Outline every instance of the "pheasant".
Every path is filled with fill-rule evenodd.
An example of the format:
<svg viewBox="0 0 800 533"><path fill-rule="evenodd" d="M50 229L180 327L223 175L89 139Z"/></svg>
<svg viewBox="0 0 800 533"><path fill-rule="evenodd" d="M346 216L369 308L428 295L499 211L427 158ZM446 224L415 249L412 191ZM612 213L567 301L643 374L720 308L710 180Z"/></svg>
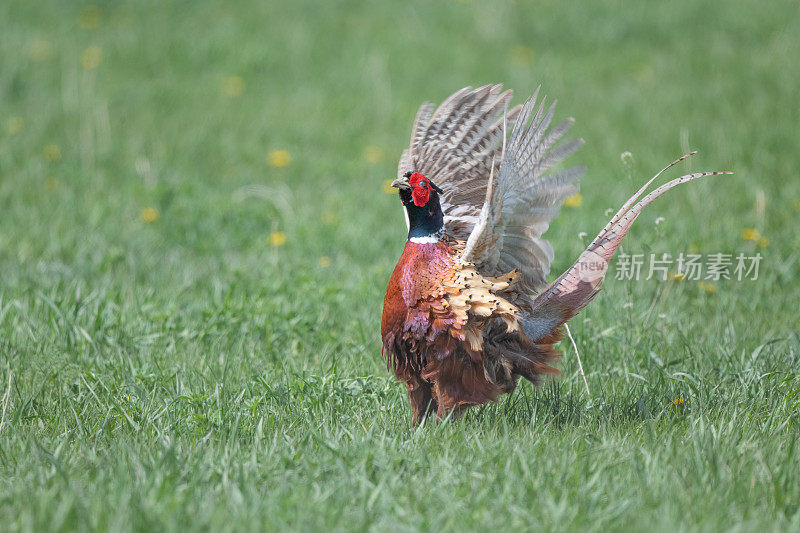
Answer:
<svg viewBox="0 0 800 533"><path fill-rule="evenodd" d="M414 120L409 148L402 153L393 187L397 187L408 227L408 239L386 289L381 325L382 343L388 366L407 388L415 425L431 414L438 418L492 401L516 388L520 376L536 385L543 375L560 373L554 366L561 354L554 345L561 339L562 327L599 293L609 261L634 221L648 204L676 185L720 172L693 173L670 181L639 199L659 175L691 153L672 163L644 185L620 209L568 270L550 284L545 281L555 252L542 236L566 198L577 193L584 166L547 172L581 147L582 139L559 142L575 120L569 118L551 128L555 104L545 109L544 98L537 104L539 88L525 104L508 109L513 92L495 84L474 89L467 87L447 98L438 108L427 102L420 107Z"/></svg>

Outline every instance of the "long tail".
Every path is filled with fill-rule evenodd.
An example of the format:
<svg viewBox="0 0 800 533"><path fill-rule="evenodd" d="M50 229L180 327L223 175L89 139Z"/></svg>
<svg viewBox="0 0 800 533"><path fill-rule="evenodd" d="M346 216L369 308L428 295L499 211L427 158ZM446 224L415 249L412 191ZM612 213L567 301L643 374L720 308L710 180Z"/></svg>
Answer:
<svg viewBox="0 0 800 533"><path fill-rule="evenodd" d="M600 232L574 264L533 300L531 313L523 319L523 327L528 337L537 342L546 342L558 338L557 328L573 317L593 299L600 290L610 260L635 220L646 206L675 186L699 178L712 175L732 174L732 172L704 172L689 174L672 180L639 199L656 178L673 166L697 152L691 152L674 161L653 177L629 199Z"/></svg>

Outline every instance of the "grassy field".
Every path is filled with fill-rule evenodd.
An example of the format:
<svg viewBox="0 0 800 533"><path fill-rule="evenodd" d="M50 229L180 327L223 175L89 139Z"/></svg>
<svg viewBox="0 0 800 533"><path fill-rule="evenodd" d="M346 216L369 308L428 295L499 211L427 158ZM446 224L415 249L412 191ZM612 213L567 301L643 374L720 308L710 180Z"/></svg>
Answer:
<svg viewBox="0 0 800 533"><path fill-rule="evenodd" d="M0 2L0 522L2 530L282 530L460 530L464 527L547 530L766 531L800 529L800 344L797 280L800 276L800 156L800 5L797 1L561 2L227 2L107 1L91 7L73 1ZM561 377L535 390L524 383L513 396L457 419L412 430L404 388L390 377L381 358L379 323L384 287L403 244L406 230L397 199L383 191L407 138L415 108L424 100L440 101L460 86L504 82L521 100L538 86L559 100L558 117L575 116L574 134L587 140L573 161L588 165L579 206L565 208L547 234L556 249L555 276L571 263L607 215L656 170L691 147L702 152L672 172L734 169L735 173L680 188L655 204L638 220L624 246L626 253L679 252L763 254L756 281L607 281L603 292L572 324L593 397L586 397L573 352L566 345Z"/></svg>

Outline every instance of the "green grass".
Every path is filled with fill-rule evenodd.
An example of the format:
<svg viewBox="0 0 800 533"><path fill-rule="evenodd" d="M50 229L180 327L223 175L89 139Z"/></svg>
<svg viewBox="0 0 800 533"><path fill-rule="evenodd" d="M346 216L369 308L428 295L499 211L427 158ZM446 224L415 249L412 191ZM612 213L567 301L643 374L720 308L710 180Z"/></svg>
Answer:
<svg viewBox="0 0 800 533"><path fill-rule="evenodd" d="M800 337L798 332L800 111L800 4L793 2L487 2L230 2L223 8L208 2L107 1L99 4L99 16L70 1L0 3L0 395L11 384L0 437L0 522L3 530L302 529L390 530L488 528L595 530L797 530L800 526ZM693 282L607 281L604 291L572 324L593 394L587 399L572 351L567 348L560 377L536 390L524 383L514 395L457 419L412 430L403 387L390 377L381 358L379 324L384 287L403 244L405 228L397 200L381 190L406 142L415 108L425 99L439 101L461 86L499 81L516 90L519 102L541 82L546 93L559 98L558 117L576 116L575 133L588 141L574 160L588 165L581 207L564 209L547 234L557 249L553 275L570 265L582 248L578 232L594 233L641 182L689 147L702 151L681 170L734 170L736 175L710 178L678 189L647 209L624 244L626 252L762 252L758 281L720 281L711 294ZM287 149L293 160L282 169L268 166L267 153ZM742 239L743 228L756 228L770 240L764 249ZM100 66L85 70L81 58L92 45L101 48ZM244 91L231 98L223 89L233 75L243 78ZM377 146L386 157L371 163L362 156L366 146ZM145 208L157 208L159 219L147 224L140 215ZM286 233L285 245L271 246L272 232ZM634 158L626 167L619 156L627 150Z"/></svg>

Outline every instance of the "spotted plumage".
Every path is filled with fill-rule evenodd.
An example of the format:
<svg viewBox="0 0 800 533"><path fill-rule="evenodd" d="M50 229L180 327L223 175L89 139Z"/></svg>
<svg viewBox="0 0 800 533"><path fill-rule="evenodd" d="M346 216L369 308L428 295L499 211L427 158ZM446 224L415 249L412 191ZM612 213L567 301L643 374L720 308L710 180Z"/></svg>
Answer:
<svg viewBox="0 0 800 533"><path fill-rule="evenodd" d="M566 198L577 192L583 166L547 172L574 152L583 141L558 142L573 122L570 118L549 129L555 106L537 105L537 94L522 106L507 109L512 94L496 85L458 91L435 110L433 104L424 104L416 115L409 148L402 154L395 182L408 224L408 240L387 286L381 326L384 353L395 376L407 386L415 424L431 412L438 417L497 399L499 395L513 391L520 376L536 384L541 375L559 373L553 366L560 355L553 345L561 339L561 326L581 310L598 292L606 272L589 261L606 265L635 219L645 206L674 186L711 173L692 174L671 181L638 200L655 177L624 205L571 268L549 285L545 281L554 252L542 235Z"/></svg>

